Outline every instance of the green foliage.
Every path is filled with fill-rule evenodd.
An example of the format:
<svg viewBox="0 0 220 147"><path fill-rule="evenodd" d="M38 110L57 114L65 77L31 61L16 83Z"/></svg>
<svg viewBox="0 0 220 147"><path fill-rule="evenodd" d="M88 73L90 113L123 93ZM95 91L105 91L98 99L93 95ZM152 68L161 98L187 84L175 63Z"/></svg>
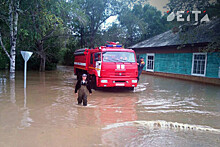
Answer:
<svg viewBox="0 0 220 147"><path fill-rule="evenodd" d="M216 3L211 4L211 5L206 8L207 10L207 14L208 14L210 18L216 17L219 18L220 16L220 0L217 0Z"/></svg>
<svg viewBox="0 0 220 147"><path fill-rule="evenodd" d="M154 7L148 4L146 0L63 0L22 0L20 4L18 28L16 67L17 70L23 70L23 60L20 51L23 50L28 50L34 52L28 64L28 69L39 70L42 65L42 58L46 63L45 70L51 70L55 68L57 64L74 65L74 51L79 48L88 47L94 47L103 45L108 41L118 41L126 47L147 39L175 27L183 24L172 22L167 22L166 20L167 14L163 15ZM200 1L195 0L191 1L187 0L183 1L179 0L170 0L167 6L171 11L186 9L190 10L194 7L201 10L206 10L210 17L219 17L219 11L220 9L219 0L215 3L210 3L204 0ZM10 38L9 27L7 23L8 17L8 0L2 0L0 3L0 28L6 49L10 50ZM9 61L3 50L0 47L0 69L8 68L9 64ZM118 20L110 26L106 28L102 27L107 19L112 16L117 16ZM212 47L218 48L216 43L212 42Z"/></svg>
<svg viewBox="0 0 220 147"><path fill-rule="evenodd" d="M54 69L61 58L62 58L59 53L62 48L65 48L65 43L68 36L68 28L66 27L68 19L68 15L70 8L67 2L60 0L59 1L55 0L44 1L42 0L36 1L29 1L32 5L24 5L23 9L29 9L21 15L21 21L27 23L20 23L19 38L19 50L29 50L34 52L33 59L29 61L32 69L37 70L43 70L39 67L42 66L42 58L45 63L45 69Z"/></svg>
<svg viewBox="0 0 220 147"><path fill-rule="evenodd" d="M167 7L170 11L174 12L182 10L187 11L187 10L189 11L196 10L200 10L200 11L204 10L212 4L210 2L212 1L206 0L169 0L169 4L168 2Z"/></svg>
<svg viewBox="0 0 220 147"><path fill-rule="evenodd" d="M75 50L80 48L80 46L78 40L77 40L73 38L71 38L70 40L69 38L68 44L66 46L67 48L61 51L62 55L61 56L63 57L61 61L59 62L64 65L73 66L74 64L74 54Z"/></svg>
<svg viewBox="0 0 220 147"><path fill-rule="evenodd" d="M99 32L98 36L97 34L97 38L99 41L99 45L97 42L97 46L100 46L106 44L106 41L120 42L118 43L125 45L126 43L126 33L124 29L123 30L121 26L120 25L120 24L113 23L112 26L102 32Z"/></svg>
<svg viewBox="0 0 220 147"><path fill-rule="evenodd" d="M83 47L93 47L98 44L99 44L99 40L96 39L97 35L101 29L101 25L111 16L117 15L119 12L121 8L120 4L123 3L116 0L85 0L87 1L78 0L77 2L80 7L80 8L84 14L84 15L86 19L85 23L82 23L81 19L78 19L78 21L72 21L71 24L72 31L79 37L80 41L80 46Z"/></svg>
<svg viewBox="0 0 220 147"><path fill-rule="evenodd" d="M170 11L174 11L175 12L179 10L187 10L191 11L194 10L203 11L201 12L206 11L206 13L203 13L199 15L199 20L207 14L208 14L209 19L213 20L220 17L220 0L215 1L199 0L183 0L185 1L179 0L170 0L168 4L167 3L167 7ZM196 22L192 22L193 20L190 23L180 22L173 23L172 26L177 28L177 27L181 26L181 30L184 32L190 32L191 30L191 33L185 33L179 32L181 41L182 42L180 46L178 48L180 49L185 46L190 39L192 41L197 39L198 35L200 32L200 30L197 30L197 31L193 28L198 26L201 24L200 21L195 23L197 23L197 26L193 26L192 24ZM218 35L217 37L213 37L212 41L206 46L202 47L200 47L200 51L207 52L220 52L220 38ZM211 35L212 37L214 33L216 33L211 30L207 33ZM186 19L187 14L184 14L183 18L184 16ZM187 31L183 30L187 27ZM191 26L191 27L189 30L188 28ZM191 45L194 46L194 44Z"/></svg>
<svg viewBox="0 0 220 147"><path fill-rule="evenodd" d="M0 71L1 69L5 69L9 68L9 59L8 58L3 51L3 49L2 51L0 47Z"/></svg>
<svg viewBox="0 0 220 147"><path fill-rule="evenodd" d="M123 9L119 16L119 20L122 28L125 30L126 34L126 44L124 45L128 46L132 45L136 43L154 36L167 30L168 27L166 26L168 23L164 17L162 17L162 15L160 11L159 11L154 7L148 4L143 5L141 4L136 4L131 8L133 9L127 8Z"/></svg>

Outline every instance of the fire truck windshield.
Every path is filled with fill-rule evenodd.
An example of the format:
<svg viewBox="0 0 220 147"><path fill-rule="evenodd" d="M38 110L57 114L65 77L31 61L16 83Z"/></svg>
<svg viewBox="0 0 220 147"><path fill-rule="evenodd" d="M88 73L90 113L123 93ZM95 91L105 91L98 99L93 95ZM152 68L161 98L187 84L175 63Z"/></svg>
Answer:
<svg viewBox="0 0 220 147"><path fill-rule="evenodd" d="M103 62L135 62L135 57L134 53L130 52L103 52Z"/></svg>

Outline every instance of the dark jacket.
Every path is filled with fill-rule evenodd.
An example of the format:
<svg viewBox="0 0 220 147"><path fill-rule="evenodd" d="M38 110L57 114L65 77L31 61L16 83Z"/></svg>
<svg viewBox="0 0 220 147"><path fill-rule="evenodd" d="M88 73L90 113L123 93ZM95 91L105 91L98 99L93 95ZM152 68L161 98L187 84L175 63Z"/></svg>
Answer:
<svg viewBox="0 0 220 147"><path fill-rule="evenodd" d="M141 64L141 60L139 60L138 63L139 63L138 68L139 72L141 70L142 71L145 65L146 64Z"/></svg>
<svg viewBox="0 0 220 147"><path fill-rule="evenodd" d="M78 80L75 87L75 92L76 94L78 89L79 90L80 89L82 84L82 80ZM90 94L91 92L92 94L91 87L90 83L87 79L85 84Z"/></svg>

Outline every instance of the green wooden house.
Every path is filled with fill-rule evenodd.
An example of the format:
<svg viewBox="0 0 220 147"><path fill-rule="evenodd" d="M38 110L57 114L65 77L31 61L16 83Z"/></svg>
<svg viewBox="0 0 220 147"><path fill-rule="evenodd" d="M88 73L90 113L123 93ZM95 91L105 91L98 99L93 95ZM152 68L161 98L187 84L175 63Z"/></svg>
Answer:
<svg viewBox="0 0 220 147"><path fill-rule="evenodd" d="M220 49L213 50L209 49L209 48L210 43L219 42L220 40L220 19L215 19L203 24L197 25L185 25L175 29L179 30L175 34L174 30L170 30L134 45L128 48L133 49L136 53L138 57L144 57L146 65L145 63L144 73L155 75L177 78L215 84L220 85ZM204 48L208 48L208 52L204 52Z"/></svg>

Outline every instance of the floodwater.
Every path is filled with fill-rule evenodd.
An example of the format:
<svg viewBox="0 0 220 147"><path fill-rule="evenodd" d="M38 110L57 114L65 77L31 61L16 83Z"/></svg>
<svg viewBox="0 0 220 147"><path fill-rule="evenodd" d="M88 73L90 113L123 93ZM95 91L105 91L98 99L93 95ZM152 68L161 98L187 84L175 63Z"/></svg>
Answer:
<svg viewBox="0 0 220 147"><path fill-rule="evenodd" d="M43 73L28 71L27 84L26 92L23 87L23 72L16 72L16 77L15 81L10 81L8 72L0 71L0 146L15 146L20 147L29 146L33 147L52 146L136 146L201 146L208 147L219 146L220 142L220 87L216 86L173 79L143 75L137 88L133 91L129 91L121 89L107 89L95 91L88 99L88 106L86 107L77 105L77 99L74 93L74 88L76 81L76 76L73 75L73 68L69 67L59 66L56 71L50 71Z"/></svg>

